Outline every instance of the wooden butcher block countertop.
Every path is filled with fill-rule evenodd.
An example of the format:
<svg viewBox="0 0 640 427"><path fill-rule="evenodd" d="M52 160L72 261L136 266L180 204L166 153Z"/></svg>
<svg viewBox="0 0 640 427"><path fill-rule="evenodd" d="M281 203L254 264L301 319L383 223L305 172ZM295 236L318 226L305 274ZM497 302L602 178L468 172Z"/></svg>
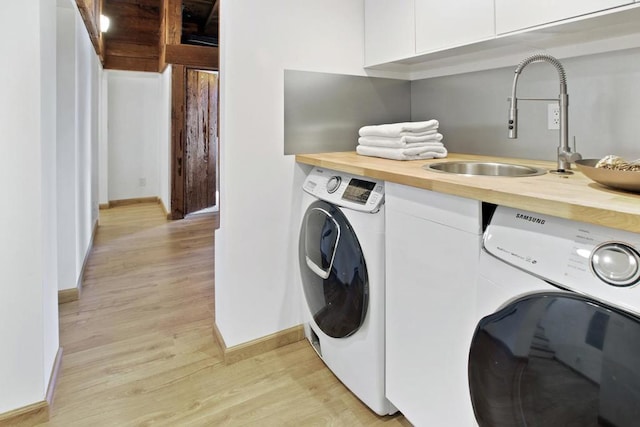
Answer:
<svg viewBox="0 0 640 427"><path fill-rule="evenodd" d="M486 161L519 164L550 169L555 168L555 162L450 153L446 159L403 161L397 161L359 155L354 152L337 152L333 153L308 154L296 155L296 162L325 168L444 193L569 219L612 227L640 233L640 195L608 188L594 182L576 170L568 177L549 173L540 176L524 177L508 177L466 176L428 171L421 167L426 164L445 161Z"/></svg>

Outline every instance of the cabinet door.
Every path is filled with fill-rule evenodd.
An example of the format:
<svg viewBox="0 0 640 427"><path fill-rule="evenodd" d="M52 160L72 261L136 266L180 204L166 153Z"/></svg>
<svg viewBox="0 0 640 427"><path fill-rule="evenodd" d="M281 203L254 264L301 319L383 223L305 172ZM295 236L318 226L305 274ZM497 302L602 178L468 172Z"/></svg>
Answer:
<svg viewBox="0 0 640 427"><path fill-rule="evenodd" d="M494 0L459 0L455 1L431 0L415 0L416 42L416 53L424 53L449 48L489 39L495 36L494 13Z"/></svg>
<svg viewBox="0 0 640 427"><path fill-rule="evenodd" d="M369 66L411 57L415 55L415 33L414 10L414 0L365 0L365 66Z"/></svg>
<svg viewBox="0 0 640 427"><path fill-rule="evenodd" d="M551 0L495 0L496 32L500 34L523 29L591 13L628 4L633 4L633 0L567 0L563 1Z"/></svg>
<svg viewBox="0 0 640 427"><path fill-rule="evenodd" d="M386 182L386 383L386 397L416 426L469 426L475 423L468 389L467 371L468 349L475 326L475 296L478 258L480 250L479 202Z"/></svg>

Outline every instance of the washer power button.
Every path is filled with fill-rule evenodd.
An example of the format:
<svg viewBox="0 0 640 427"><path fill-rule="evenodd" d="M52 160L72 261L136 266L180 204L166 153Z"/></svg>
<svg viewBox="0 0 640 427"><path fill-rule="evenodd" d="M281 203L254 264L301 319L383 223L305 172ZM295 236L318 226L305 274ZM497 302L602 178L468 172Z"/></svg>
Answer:
<svg viewBox="0 0 640 427"><path fill-rule="evenodd" d="M638 282L640 278L640 257L634 249L624 243L614 242L607 242L598 246L592 251L590 259L592 269L596 276L608 284L621 287L630 286Z"/></svg>

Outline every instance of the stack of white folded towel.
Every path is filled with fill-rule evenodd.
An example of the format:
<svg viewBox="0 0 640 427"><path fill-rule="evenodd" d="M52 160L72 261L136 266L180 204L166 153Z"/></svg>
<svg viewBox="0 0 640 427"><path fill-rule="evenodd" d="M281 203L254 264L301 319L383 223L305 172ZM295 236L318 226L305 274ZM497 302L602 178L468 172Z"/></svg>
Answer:
<svg viewBox="0 0 640 427"><path fill-rule="evenodd" d="M362 155L386 158L396 160L411 160L437 158L445 158L448 153L442 142L443 135L438 132L439 123L436 119L418 122L409 122L367 126L360 128L359 133L358 145L356 149L357 153Z"/></svg>

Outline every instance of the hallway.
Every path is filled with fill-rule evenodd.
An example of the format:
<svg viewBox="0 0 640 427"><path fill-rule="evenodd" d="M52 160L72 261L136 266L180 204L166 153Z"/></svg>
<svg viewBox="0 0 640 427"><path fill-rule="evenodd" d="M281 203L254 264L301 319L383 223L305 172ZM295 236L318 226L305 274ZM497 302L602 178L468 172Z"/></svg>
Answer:
<svg viewBox="0 0 640 427"><path fill-rule="evenodd" d="M62 374L55 395L50 426L129 426L152 425L180 426L257 425L314 425L365 426L381 424L409 425L402 416L379 418L358 401L328 370L305 341L297 343L230 365L224 365L221 353L212 333L214 303L213 296L213 231L216 218L210 214L196 215L181 221L166 221L159 205L151 203L117 207L100 212L100 225L86 271L80 301L60 305L60 341L64 350Z"/></svg>

